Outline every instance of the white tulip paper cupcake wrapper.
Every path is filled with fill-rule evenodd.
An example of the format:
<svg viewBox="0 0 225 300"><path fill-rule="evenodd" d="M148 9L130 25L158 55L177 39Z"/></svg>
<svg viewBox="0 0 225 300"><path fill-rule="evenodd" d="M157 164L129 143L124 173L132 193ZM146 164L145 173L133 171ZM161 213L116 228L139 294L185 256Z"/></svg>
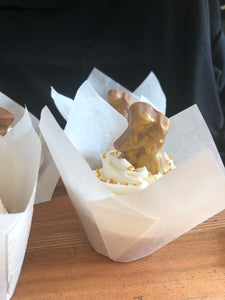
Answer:
<svg viewBox="0 0 225 300"><path fill-rule="evenodd" d="M39 126L38 128L39 120L30 113L31 118L33 126L40 138L42 142L42 156L38 179L37 190L35 199L35 203L39 203L51 200L51 198L56 185L59 179L59 174L44 141L40 133ZM8 97L0 92L0 107L7 109L12 112L15 116L15 121L13 126L21 119L24 113L24 108Z"/></svg>
<svg viewBox="0 0 225 300"><path fill-rule="evenodd" d="M125 118L112 108L101 96L101 91L94 88L92 84L87 80L80 87L73 102L54 92L54 100L60 110L67 114L67 124L64 132L58 125L47 107L43 109L40 122L40 129L47 144L73 204L76 209L87 236L94 248L100 253L109 257L114 261L129 262L146 256L158 249L225 208L225 183L224 168L218 152L204 120L201 115L196 105L185 110L171 118L171 126L164 149L173 159L177 168L165 175L145 189L131 194L118 196L109 191L93 174L92 169L99 166L101 154L111 149L115 139L121 135L127 125ZM149 85L152 89L160 87L159 83L155 80L156 84ZM156 99L150 99L154 103Z"/></svg>
<svg viewBox="0 0 225 300"><path fill-rule="evenodd" d="M10 214L0 214L0 299L5 300L11 298L15 289L21 269L25 253L31 225L38 175L41 155L41 142L36 132L33 127L28 111L25 109L24 114L13 128L4 137L0 137L0 197Z"/></svg>

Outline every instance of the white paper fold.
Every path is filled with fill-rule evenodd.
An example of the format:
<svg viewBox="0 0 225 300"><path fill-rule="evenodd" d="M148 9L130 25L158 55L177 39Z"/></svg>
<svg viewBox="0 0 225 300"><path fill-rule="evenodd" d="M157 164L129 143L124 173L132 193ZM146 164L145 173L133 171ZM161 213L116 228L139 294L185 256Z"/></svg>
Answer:
<svg viewBox="0 0 225 300"><path fill-rule="evenodd" d="M30 117L32 121L32 124L38 135L39 135L42 142L42 156L41 167L40 167L36 194L35 203L39 203L47 201L51 199L54 190L59 178L59 174L52 159L48 149L46 146L45 142L41 136L39 129L39 120L34 116L30 112ZM7 109L12 112L15 116L15 121L13 126L17 124L17 123L22 117L24 113L24 108L8 97L0 92L0 107Z"/></svg>
<svg viewBox="0 0 225 300"><path fill-rule="evenodd" d="M62 95L56 91L52 86L51 88L51 96L54 101L55 104L57 108L63 117L66 121L68 120L69 112L71 111L73 104L73 99L70 99L70 98L63 95Z"/></svg>
<svg viewBox="0 0 225 300"><path fill-rule="evenodd" d="M139 86L132 92L127 89L105 74L96 68L94 68L86 80L101 98L108 102L108 91L111 89L117 89L121 91L126 92L133 95L133 102L144 101L149 103L158 110L165 114L166 110L166 98L158 80L152 71ZM67 121L71 110L73 106L73 100L59 93L51 86L51 96L57 108L66 121Z"/></svg>
<svg viewBox="0 0 225 300"><path fill-rule="evenodd" d="M77 92L73 106L69 115L67 124L65 128L65 133L74 144L79 152L84 156L92 168L100 167L101 162L100 157L105 151L105 149L113 149L113 142L120 134L123 131L127 128L127 120L110 105L99 96L95 89L90 85L88 81L85 81ZM107 126L110 121L111 127Z"/></svg>
<svg viewBox="0 0 225 300"><path fill-rule="evenodd" d="M114 195L114 194L101 184L92 171L89 165L80 153L74 146L70 141L61 128L59 127L51 113L46 106L42 111L42 115L41 120L39 126L44 138L47 142L47 144L52 155L56 162L56 165L59 170L64 169L67 171L63 173L63 178L67 188L71 191L75 190L79 198L82 199L82 206L88 209L88 202L93 200L102 199L102 198ZM71 175L71 168L76 171ZM76 176L80 176L77 181ZM86 174L88 174L88 178L86 178ZM84 176L82 175L84 170Z"/></svg>
<svg viewBox="0 0 225 300"><path fill-rule="evenodd" d="M225 174L225 169L222 161L216 146L212 137L205 121L196 104L170 118L171 126L166 139L164 146L165 152L169 153L172 157L176 166L187 160L191 158L195 155L203 151L208 148L210 149L223 173Z"/></svg>
<svg viewBox="0 0 225 300"><path fill-rule="evenodd" d="M225 208L225 180L210 151L208 150L202 152L178 167L174 170L147 188L139 192L119 197L120 201L121 210L114 209L116 199L112 198L91 202L90 206L99 230L110 258L117 261L131 261L148 255L181 235L193 227L217 213ZM124 211L126 204L133 208L133 213L130 213L127 209ZM152 218L157 218L159 222L149 223ZM134 231L140 229L139 235ZM138 219L134 213L139 213Z"/></svg>
<svg viewBox="0 0 225 300"><path fill-rule="evenodd" d="M0 299L3 300L11 298L15 289L22 265L26 249L31 223L37 183L38 173L40 164L41 152L41 143L37 134L32 125L28 111L25 109L24 114L13 128L4 137L0 137L0 191L0 197L10 214L0 214Z"/></svg>
<svg viewBox="0 0 225 300"><path fill-rule="evenodd" d="M87 79L87 80L102 98L108 101L108 91L111 89L117 89L121 91L126 92L133 95L134 99L134 102L140 101L140 100L148 102L158 110L165 114L166 110L166 98L164 93L158 80L153 72L150 72L148 76L144 80L133 92L130 91L108 76L96 68L94 68L90 74Z"/></svg>

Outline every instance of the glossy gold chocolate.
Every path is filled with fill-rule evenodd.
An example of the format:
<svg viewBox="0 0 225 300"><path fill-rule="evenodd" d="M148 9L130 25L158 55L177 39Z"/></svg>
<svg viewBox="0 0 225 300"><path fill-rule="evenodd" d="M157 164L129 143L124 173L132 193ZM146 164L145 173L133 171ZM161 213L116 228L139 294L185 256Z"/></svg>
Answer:
<svg viewBox="0 0 225 300"><path fill-rule="evenodd" d="M113 107L126 118L128 117L128 111L133 99L132 95L129 94L125 92L120 91L116 89L112 89L108 91L108 96L109 104Z"/></svg>
<svg viewBox="0 0 225 300"><path fill-rule="evenodd" d="M124 157L136 168L143 167L145 166L152 174L160 173L164 174L170 170L169 166L162 148L163 145L170 126L170 120L165 115L153 108L150 104L143 102L138 102L131 105L128 114L128 128L114 143L114 147L119 151L123 153Z"/></svg>
<svg viewBox="0 0 225 300"><path fill-rule="evenodd" d="M0 107L0 135L4 136L7 132L10 126L14 121L14 119L15 119L13 114L9 111L5 109Z"/></svg>

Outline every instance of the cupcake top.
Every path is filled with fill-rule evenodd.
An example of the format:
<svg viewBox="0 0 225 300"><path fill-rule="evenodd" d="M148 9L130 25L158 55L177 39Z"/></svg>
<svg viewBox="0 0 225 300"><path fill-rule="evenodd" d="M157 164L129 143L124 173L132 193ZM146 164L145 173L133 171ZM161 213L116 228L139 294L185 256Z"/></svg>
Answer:
<svg viewBox="0 0 225 300"><path fill-rule="evenodd" d="M124 194L134 192L145 188L163 175L161 173L153 174L148 171L146 167L136 168L129 162L124 158L122 157L122 153L116 150L112 150L103 154L101 158L102 160L102 168L94 171L99 180L103 182L110 190L116 194ZM171 169L175 168L172 159L165 154Z"/></svg>

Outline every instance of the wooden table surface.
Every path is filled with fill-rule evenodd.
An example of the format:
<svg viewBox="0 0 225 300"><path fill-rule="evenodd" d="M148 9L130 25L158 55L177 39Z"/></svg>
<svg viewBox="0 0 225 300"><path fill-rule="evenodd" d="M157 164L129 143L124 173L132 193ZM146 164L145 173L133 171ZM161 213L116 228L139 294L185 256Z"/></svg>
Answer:
<svg viewBox="0 0 225 300"><path fill-rule="evenodd" d="M87 239L63 185L60 180L51 201L47 203L35 205L34 214L28 246L21 274L12 300L46 300L50 299L57 300L77 299L81 300L92 299L100 300L119 299L125 300L170 299L189 299L220 300L225 299L225 211L222 212L201 224L182 236L145 258L129 263L116 263L94 251Z"/></svg>

